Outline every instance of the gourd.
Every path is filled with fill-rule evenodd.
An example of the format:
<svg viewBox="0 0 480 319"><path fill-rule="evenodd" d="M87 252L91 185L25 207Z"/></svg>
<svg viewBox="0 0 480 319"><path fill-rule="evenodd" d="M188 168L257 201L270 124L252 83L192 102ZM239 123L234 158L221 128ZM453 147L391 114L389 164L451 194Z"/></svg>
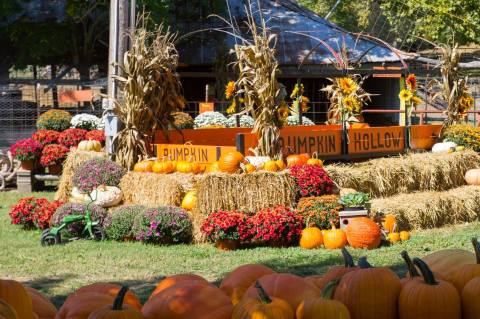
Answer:
<svg viewBox="0 0 480 319"><path fill-rule="evenodd" d="M480 245L477 238L472 238L472 243L474 248L476 259L476 263L472 264L466 264L461 266L454 272L452 278L451 276L451 281L457 289L460 294L461 294L466 284L472 279L476 277L480 277Z"/></svg>
<svg viewBox="0 0 480 319"><path fill-rule="evenodd" d="M476 277L468 282L465 286L463 290L461 295L462 303L462 313L463 319L476 319L480 318L480 303L478 302L478 298L480 295L480 277Z"/></svg>
<svg viewBox="0 0 480 319"><path fill-rule="evenodd" d="M331 230L326 230L324 233L323 239L325 247L325 248L330 249L340 249L344 247L347 243L347 238L345 232L341 229L337 229L334 224L335 223L331 222L331 226L332 226Z"/></svg>
<svg viewBox="0 0 480 319"><path fill-rule="evenodd" d="M436 279L433 273L426 264L420 258L414 258L413 262L420 270L424 280L412 280L404 285L401 292L398 300L399 314L399 319L412 319L410 318L427 319L431 318L440 319L461 319L461 303L459 294L453 285L445 281Z"/></svg>
<svg viewBox="0 0 480 319"><path fill-rule="evenodd" d="M409 240L410 238L411 237L409 232L407 231L401 231L399 235L400 235L400 240L405 241Z"/></svg>
<svg viewBox="0 0 480 319"><path fill-rule="evenodd" d="M453 142L450 142L446 141L448 142L438 143L434 144L432 148L432 152L435 153L444 153L448 152L452 149L455 149L457 146L457 144Z"/></svg>
<svg viewBox="0 0 480 319"><path fill-rule="evenodd" d="M346 228L346 234L348 242L352 248L366 248L371 249L376 248L380 245L381 241L381 231L379 226L375 222L370 219L366 217L357 217L349 220L349 222Z"/></svg>
<svg viewBox="0 0 480 319"><path fill-rule="evenodd" d="M278 165L277 167L276 161L273 160L269 160L263 164L263 169L266 171L272 172L276 172L278 169Z"/></svg>
<svg viewBox="0 0 480 319"><path fill-rule="evenodd" d="M55 317L57 310L56 308L45 296L35 289L30 287L25 287L32 301L33 312L37 315L39 319L51 319Z"/></svg>
<svg viewBox="0 0 480 319"><path fill-rule="evenodd" d="M77 150L82 151L91 151L100 152L102 148L102 146L100 142L95 140L84 140L80 142L77 147Z"/></svg>
<svg viewBox="0 0 480 319"><path fill-rule="evenodd" d="M322 160L318 158L318 154L315 152L312 157L307 160L306 164L311 165L316 165L320 167L323 167L323 162Z"/></svg>
<svg viewBox="0 0 480 319"><path fill-rule="evenodd" d="M251 173L256 171L256 167L252 164L251 163L247 163L246 165L245 163L245 167L244 169L245 173Z"/></svg>
<svg viewBox="0 0 480 319"><path fill-rule="evenodd" d="M480 185L480 169L469 169L465 174L465 181L466 181L468 185Z"/></svg>
<svg viewBox="0 0 480 319"><path fill-rule="evenodd" d="M94 204L105 208L110 207L116 206L122 201L123 197L123 193L120 188L113 186L108 186L102 185L93 190L90 194L91 198L94 199Z"/></svg>
<svg viewBox="0 0 480 319"><path fill-rule="evenodd" d="M32 301L27 291L23 285L16 281L12 280L0 280L0 298L6 303L14 310L19 319L33 319L34 317L33 309L32 305Z"/></svg>
<svg viewBox="0 0 480 319"><path fill-rule="evenodd" d="M196 207L197 199L196 191L195 190L191 190L187 192L182 201L181 206L184 209L189 211L193 210Z"/></svg>
<svg viewBox="0 0 480 319"><path fill-rule="evenodd" d="M194 274L177 274L175 275L169 276L160 281L156 286L154 290L149 297L149 299L153 298L154 297L163 291L181 282L198 283L202 283L208 286L209 282L202 277Z"/></svg>
<svg viewBox="0 0 480 319"><path fill-rule="evenodd" d="M220 285L220 289L226 293L230 298L233 304L236 305L242 298L246 290L260 278L266 275L276 273L272 269L266 266L258 264L247 264L239 267L234 270L227 275L222 281Z"/></svg>
<svg viewBox="0 0 480 319"><path fill-rule="evenodd" d="M323 238L322 233L320 229L316 227L308 227L304 229L303 228L301 235L300 241L299 244L301 248L308 249L312 249L319 248L323 243Z"/></svg>
<svg viewBox="0 0 480 319"><path fill-rule="evenodd" d="M113 305L108 305L100 308L91 313L88 317L88 319L144 319L143 314L139 310L127 305L124 305L124 299L126 294L128 290L128 287L122 287L113 302Z"/></svg>
<svg viewBox="0 0 480 319"><path fill-rule="evenodd" d="M237 151L232 151L234 152L229 152L221 156L218 162L219 167L222 172L230 173L234 173L238 171L240 167L240 163L244 163L244 157L241 153Z"/></svg>

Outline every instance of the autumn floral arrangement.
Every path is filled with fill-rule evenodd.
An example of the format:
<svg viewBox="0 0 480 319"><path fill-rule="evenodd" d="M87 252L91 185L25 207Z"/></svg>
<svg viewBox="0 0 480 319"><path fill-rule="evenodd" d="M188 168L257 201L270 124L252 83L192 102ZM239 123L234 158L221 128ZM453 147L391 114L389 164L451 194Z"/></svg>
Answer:
<svg viewBox="0 0 480 319"><path fill-rule="evenodd" d="M84 140L88 131L83 129L71 128L60 133L58 140L59 143L69 148L72 147L76 146L83 140Z"/></svg>
<svg viewBox="0 0 480 319"><path fill-rule="evenodd" d="M94 140L104 144L105 141L105 132L102 130L94 130L87 132L85 135L85 140Z"/></svg>
<svg viewBox="0 0 480 319"><path fill-rule="evenodd" d="M107 159L101 158L95 158L86 161L78 167L73 177L73 185L78 188L81 193L89 193L91 192L101 185L112 186L118 186L122 177L126 171L123 167L116 163Z"/></svg>
<svg viewBox="0 0 480 319"><path fill-rule="evenodd" d="M306 227L314 226L323 229L331 229L331 222L338 226L339 222L339 212L342 208L342 205L338 204L339 196L335 195L322 195L324 196L304 197L300 199L297 205L297 213L303 217L303 220Z"/></svg>
<svg viewBox="0 0 480 319"><path fill-rule="evenodd" d="M238 211L219 211L211 214L206 218L201 227L201 232L206 236L209 241L214 242L222 240L230 240L242 242L246 242L250 237L246 227L247 223L247 216L245 213Z"/></svg>
<svg viewBox="0 0 480 319"><path fill-rule="evenodd" d="M9 213L12 224L21 226L26 229L32 229L36 228L40 229L44 229L48 227L51 219L57 208L63 204L61 201L55 201L49 202L46 198L24 197L19 200L15 205L13 205Z"/></svg>
<svg viewBox="0 0 480 319"><path fill-rule="evenodd" d="M107 211L103 208L99 206L91 204L87 206L86 204L76 203L65 203L58 208L53 215L50 223L54 226L58 226L62 224L62 220L67 216L74 215L85 215L88 209L90 212L93 220L98 221L103 226L104 223L108 215ZM66 232L62 234L68 237L72 237L81 236L85 225L84 221L80 221L71 224L66 228Z"/></svg>
<svg viewBox="0 0 480 319"><path fill-rule="evenodd" d="M24 139L18 141L10 147L10 151L14 157L18 160L23 161L35 161L40 156L43 147L41 143L35 140L28 138L30 139Z"/></svg>
<svg viewBox="0 0 480 319"><path fill-rule="evenodd" d="M44 167L46 167L56 165L61 165L66 158L69 152L68 148L62 145L58 144L52 144L45 146L42 151L40 159L40 164Z"/></svg>
<svg viewBox="0 0 480 319"><path fill-rule="evenodd" d="M71 117L70 113L64 110L55 109L51 109L41 114L37 120L36 125L38 130L52 130L56 131L61 132L69 128L70 126Z"/></svg>
<svg viewBox="0 0 480 319"><path fill-rule="evenodd" d="M36 141L40 142L43 146L50 144L54 144L58 142L58 140L60 133L56 131L52 130L40 130L34 133L33 133L31 138Z"/></svg>
<svg viewBox="0 0 480 319"><path fill-rule="evenodd" d="M480 152L480 128L469 125L456 124L448 127L444 132L443 139L453 142L460 146L471 149L477 152Z"/></svg>
<svg viewBox="0 0 480 319"><path fill-rule="evenodd" d="M415 74L409 74L405 82L407 87L400 91L399 97L402 104L406 109L408 117L410 118L412 113L413 109L417 107L422 101L417 95L417 80Z"/></svg>
<svg viewBox="0 0 480 319"><path fill-rule="evenodd" d="M323 168L316 165L307 165L299 165L295 166L290 169L290 174L296 182L297 186L300 196L304 197L309 196L319 196L323 195L332 194L334 185L333 180L329 176Z"/></svg>

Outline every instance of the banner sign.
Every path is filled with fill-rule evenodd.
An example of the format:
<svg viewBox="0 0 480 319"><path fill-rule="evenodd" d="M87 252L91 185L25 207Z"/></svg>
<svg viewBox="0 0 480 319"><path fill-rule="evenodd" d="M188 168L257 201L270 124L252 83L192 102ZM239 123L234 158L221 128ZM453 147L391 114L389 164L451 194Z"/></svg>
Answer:
<svg viewBox="0 0 480 319"><path fill-rule="evenodd" d="M166 157L176 161L186 161L190 160L198 163L205 164L212 163L218 160L221 155L228 152L237 150L235 147L214 146L202 145L176 144L156 144L157 158Z"/></svg>
<svg viewBox="0 0 480 319"><path fill-rule="evenodd" d="M350 129L348 131L349 140L348 149L348 154L382 153L391 153L404 151L405 145L405 127L393 127L376 127L372 128Z"/></svg>

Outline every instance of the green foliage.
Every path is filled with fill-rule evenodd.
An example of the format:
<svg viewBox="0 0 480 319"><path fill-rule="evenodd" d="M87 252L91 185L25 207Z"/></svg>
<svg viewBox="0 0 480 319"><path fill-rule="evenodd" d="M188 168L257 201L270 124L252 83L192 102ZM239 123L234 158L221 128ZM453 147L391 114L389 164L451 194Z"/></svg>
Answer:
<svg viewBox="0 0 480 319"><path fill-rule="evenodd" d="M37 120L36 125L38 130L52 130L60 132L64 131L70 127L71 116L69 112L63 110L55 109L51 109L41 114Z"/></svg>
<svg viewBox="0 0 480 319"><path fill-rule="evenodd" d="M132 231L134 220L137 216L144 213L146 209L144 206L138 205L127 205L117 208L111 212L104 223L106 232L108 238L113 240L122 241L126 239L131 239L135 237Z"/></svg>
<svg viewBox="0 0 480 319"><path fill-rule="evenodd" d="M365 207L366 203L370 200L370 195L362 192L355 192L357 193L352 193L342 196L339 201L340 204L346 207Z"/></svg>
<svg viewBox="0 0 480 319"><path fill-rule="evenodd" d="M480 152L480 128L475 127L468 125L453 125L446 129L443 136L444 139L455 143L460 146L471 149L477 152Z"/></svg>
<svg viewBox="0 0 480 319"><path fill-rule="evenodd" d="M313 197L304 197L300 199L297 208L297 213L303 217L303 220L306 227L313 226L323 229L330 229L332 221L337 227L339 223L339 212L343 207L338 203L339 197L336 195L323 195L325 196Z"/></svg>

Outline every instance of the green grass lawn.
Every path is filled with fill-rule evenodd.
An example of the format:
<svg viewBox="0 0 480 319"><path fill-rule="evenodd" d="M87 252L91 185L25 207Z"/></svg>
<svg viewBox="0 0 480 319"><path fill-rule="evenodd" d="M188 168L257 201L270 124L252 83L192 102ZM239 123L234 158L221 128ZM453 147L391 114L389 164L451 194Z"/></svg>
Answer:
<svg viewBox="0 0 480 319"><path fill-rule="evenodd" d="M323 273L329 266L341 263L340 252L323 249L308 251L297 248L260 248L227 252L220 252L210 245L179 245L166 247L145 245L139 243L76 241L61 246L40 247L40 231L25 231L18 227L11 225L8 216L10 206L26 194L20 194L13 192L0 192L0 277L16 279L40 290L49 296L58 306L76 287L95 282L112 282L128 284L144 301L158 280L164 276L179 273L193 273L203 276L210 281L217 282L228 272L240 265L247 263L263 263L280 272L290 272L303 275ZM364 250L351 250L355 258L366 254L370 262L375 266L388 265L402 276L404 271L400 254L402 250L407 249L412 256L422 256L434 250L455 247L471 250L470 238L480 234L480 222L472 224L433 230L414 232L410 241L370 251ZM53 193L37 193L33 196L53 197Z"/></svg>

